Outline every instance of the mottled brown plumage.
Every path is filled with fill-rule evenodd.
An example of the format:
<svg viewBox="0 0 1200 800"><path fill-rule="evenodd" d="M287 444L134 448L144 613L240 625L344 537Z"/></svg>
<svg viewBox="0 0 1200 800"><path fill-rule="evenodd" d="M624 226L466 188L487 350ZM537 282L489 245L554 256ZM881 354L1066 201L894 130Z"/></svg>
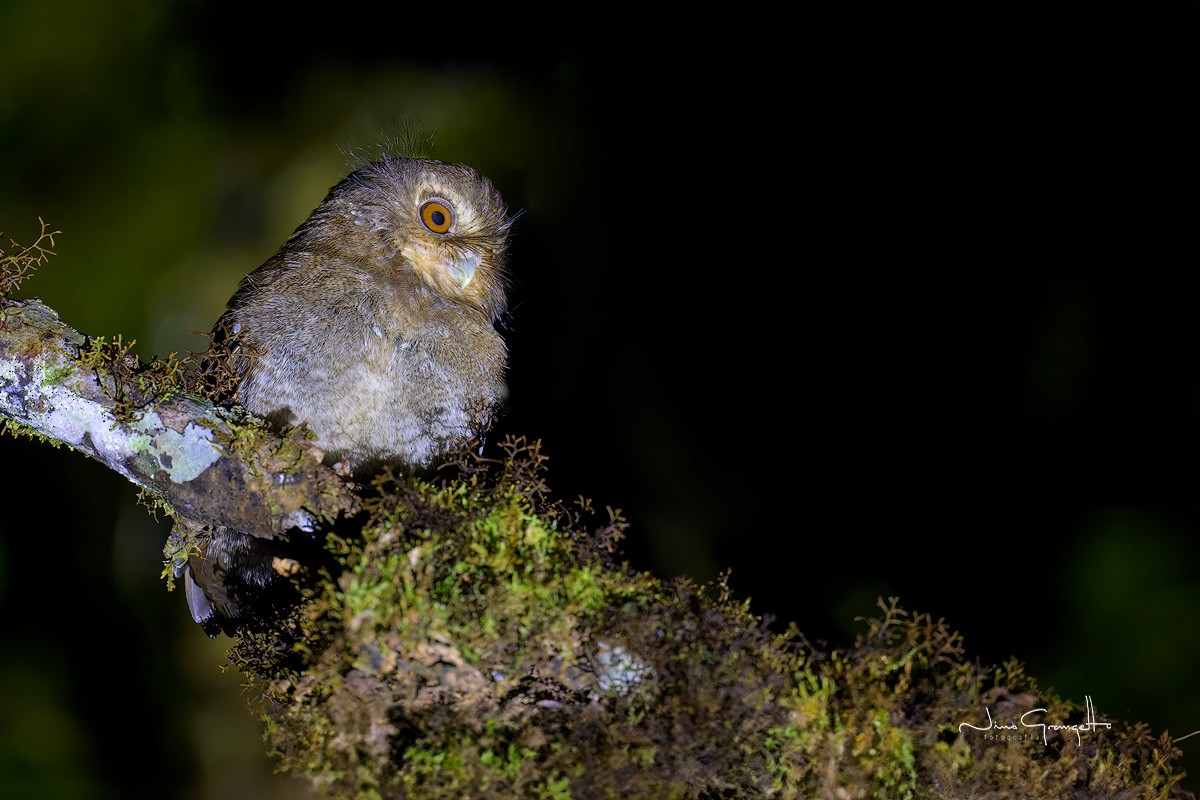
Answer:
<svg viewBox="0 0 1200 800"><path fill-rule="evenodd" d="M235 358L236 403L276 424L309 425L330 464L336 462L361 477L389 464L408 470L424 468L488 428L501 397L507 349L495 326L506 309L505 253L511 220L499 194L486 179L468 167L426 159L390 157L357 169L333 187L323 201L269 260L245 277L213 332L217 340L232 335L240 357ZM269 581L263 544L231 530L215 529L203 555L193 556L184 572L192 615L207 628L214 616L233 618L240 613L232 586L259 586Z"/></svg>
<svg viewBox="0 0 1200 800"><path fill-rule="evenodd" d="M449 448L486 428L500 396L506 348L494 325L505 309L504 260L509 220L499 195L486 180L468 168L422 159L389 159L357 170L339 183L274 256L244 279L221 321L259 356L251 361L237 391L237 401L250 411L283 423L308 423L331 460L347 459L358 472L385 463L424 468Z"/></svg>

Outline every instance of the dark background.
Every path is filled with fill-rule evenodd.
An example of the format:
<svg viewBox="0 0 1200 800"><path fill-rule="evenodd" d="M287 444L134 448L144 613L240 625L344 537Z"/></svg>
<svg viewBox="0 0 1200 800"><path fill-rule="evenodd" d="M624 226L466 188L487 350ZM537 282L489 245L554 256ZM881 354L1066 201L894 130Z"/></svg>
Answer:
<svg viewBox="0 0 1200 800"><path fill-rule="evenodd" d="M850 644L880 595L949 622L983 664L1018 656L1042 684L1080 702L1090 694L1102 719L1143 720L1178 737L1200 728L1197 536L1200 531L1200 333L1196 320L1199 15L1196 4L980 6L958 16L811 12L797 19L692 17L655 28L635 16L526 21L429 8L404 14L329 8L322 16L258 17L222 3L49 4L0 1L0 230L25 244L35 239L38 214L62 230L56 260L25 286L83 333L134 338L143 357L196 348L240 277L267 257L349 168L341 148L374 142L400 118L417 117L434 130L433 155L480 168L522 214L512 248L510 407L498 430L542 439L555 491L621 508L632 523L626 554L641 568L708 581L725 569L754 609L834 647ZM139 508L133 486L79 455L6 436L0 440L0 797L296 797L301 787L272 777L235 673L220 672L226 642L206 640L158 578L167 524ZM1200 770L1200 737L1182 743L1190 772Z"/></svg>

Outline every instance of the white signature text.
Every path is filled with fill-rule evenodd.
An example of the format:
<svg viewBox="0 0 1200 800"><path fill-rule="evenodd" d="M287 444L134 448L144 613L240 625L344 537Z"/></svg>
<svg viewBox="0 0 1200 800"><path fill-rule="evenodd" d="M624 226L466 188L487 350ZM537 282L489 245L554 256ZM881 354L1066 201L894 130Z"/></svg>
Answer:
<svg viewBox="0 0 1200 800"><path fill-rule="evenodd" d="M1076 734L1078 746L1082 744L1082 733L1100 728L1111 728L1113 723L1097 722L1091 696L1085 696L1085 722L1066 725L1031 721L1029 717L1047 711L1043 708L1032 709L1022 714L1017 722L1006 724L993 721L989 708L985 706L988 722L987 726L977 726L962 722L959 726L960 734L965 727L978 731L1016 731L1022 728L1033 730L1040 729L1044 745L1048 743L1048 731L1072 731Z"/></svg>

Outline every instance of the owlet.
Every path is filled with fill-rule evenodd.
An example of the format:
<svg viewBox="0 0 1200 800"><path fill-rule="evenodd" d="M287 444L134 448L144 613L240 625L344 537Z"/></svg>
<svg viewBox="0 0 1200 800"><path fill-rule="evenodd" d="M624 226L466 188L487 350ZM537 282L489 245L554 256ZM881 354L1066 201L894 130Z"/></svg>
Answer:
<svg viewBox="0 0 1200 800"><path fill-rule="evenodd" d="M507 350L496 326L506 308L505 256L512 219L491 183L471 168L422 158L389 157L358 169L342 179L272 257L244 278L214 330L214 340L233 336L237 403L274 424L308 424L330 463L337 463L363 477L388 464L407 470L422 469L489 428L501 397ZM192 616L211 633L239 615L240 598L271 581L267 544L240 532L215 527L210 540L181 569Z"/></svg>

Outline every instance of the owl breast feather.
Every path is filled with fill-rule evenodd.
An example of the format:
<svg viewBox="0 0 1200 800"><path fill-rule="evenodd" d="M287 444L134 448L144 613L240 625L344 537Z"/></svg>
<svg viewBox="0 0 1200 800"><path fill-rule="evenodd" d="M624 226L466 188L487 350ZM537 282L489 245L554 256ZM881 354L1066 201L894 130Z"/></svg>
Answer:
<svg viewBox="0 0 1200 800"><path fill-rule="evenodd" d="M467 334L434 329L419 336L402 339L386 336L375 325L360 339L362 349L331 358L299 352L281 357L267 345L241 389L239 400L254 413L294 425L308 424L329 461L347 459L354 465L391 463L414 468L426 467L459 444L483 432L500 397L504 352L503 342L493 329L475 330Z"/></svg>

